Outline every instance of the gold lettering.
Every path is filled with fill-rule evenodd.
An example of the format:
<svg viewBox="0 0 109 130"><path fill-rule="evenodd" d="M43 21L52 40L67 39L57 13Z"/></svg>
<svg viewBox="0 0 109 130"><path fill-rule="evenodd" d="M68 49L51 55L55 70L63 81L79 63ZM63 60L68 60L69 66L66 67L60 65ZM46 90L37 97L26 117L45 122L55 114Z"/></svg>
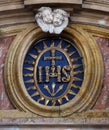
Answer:
<svg viewBox="0 0 109 130"><path fill-rule="evenodd" d="M62 68L62 72L65 76L66 77L62 77L62 81L65 82L69 82L70 80L70 76L67 72L68 70L69 72L71 68L69 67L71 66L65 66Z"/></svg>
<svg viewBox="0 0 109 130"><path fill-rule="evenodd" d="M57 66L57 81L60 82L61 82L61 66Z"/></svg>
<svg viewBox="0 0 109 130"><path fill-rule="evenodd" d="M55 72L56 68L55 67L53 68L54 67L49 68L51 67L47 66L45 68L46 75L46 79L45 82L49 82L50 78L52 78L57 77L57 81L60 82L61 82L61 66L57 66L57 72ZM49 73L50 69L51 69L51 73Z"/></svg>
<svg viewBox="0 0 109 130"><path fill-rule="evenodd" d="M46 76L46 80L44 81L49 82L49 76L50 78L49 71L49 66L46 66L45 68Z"/></svg>
<svg viewBox="0 0 109 130"><path fill-rule="evenodd" d="M42 81L42 68L43 67L39 66L38 67L39 76L38 74L39 78L38 82L41 83Z"/></svg>
<svg viewBox="0 0 109 130"><path fill-rule="evenodd" d="M54 67L54 71L52 73L52 67L46 66L45 67L45 82L49 82L50 80L50 78L55 78L56 77L57 78L57 82L62 82L60 81L65 82L69 82L71 77L70 78L70 74L69 75L68 72L69 70L69 74L70 72L70 68L71 70L70 66L64 66L62 69L61 66ZM43 81L42 78L42 68L40 65L38 68L38 74L39 78L38 76L39 80L38 82L41 83ZM64 77L62 77L62 75L63 73ZM51 69L51 74L50 72ZM62 74L61 73L62 70Z"/></svg>

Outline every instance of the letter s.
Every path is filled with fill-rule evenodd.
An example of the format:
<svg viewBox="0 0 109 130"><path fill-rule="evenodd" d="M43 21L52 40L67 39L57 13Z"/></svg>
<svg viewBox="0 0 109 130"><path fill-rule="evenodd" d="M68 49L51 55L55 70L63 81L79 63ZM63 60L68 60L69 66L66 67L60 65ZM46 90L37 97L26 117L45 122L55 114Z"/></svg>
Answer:
<svg viewBox="0 0 109 130"><path fill-rule="evenodd" d="M70 76L67 71L70 71L70 66L65 66L62 68L62 72L65 76L66 77L62 77L62 81L65 82L69 82L71 77Z"/></svg>

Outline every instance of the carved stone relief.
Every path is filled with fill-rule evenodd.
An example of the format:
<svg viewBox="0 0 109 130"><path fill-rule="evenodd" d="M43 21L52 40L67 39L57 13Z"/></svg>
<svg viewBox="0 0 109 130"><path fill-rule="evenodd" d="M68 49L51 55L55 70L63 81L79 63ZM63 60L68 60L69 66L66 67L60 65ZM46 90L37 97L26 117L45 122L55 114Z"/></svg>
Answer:
<svg viewBox="0 0 109 130"><path fill-rule="evenodd" d="M49 7L41 7L38 11L38 12L35 16L35 18L37 22L38 26L39 25L42 30L42 31L51 33L60 34L68 25L69 21L68 16L69 18L69 14L65 11L61 9L56 9L52 11L53 10Z"/></svg>
<svg viewBox="0 0 109 130"><path fill-rule="evenodd" d="M63 37L71 42L71 44L63 45L66 44L61 41L59 42L49 42L47 45L46 41L40 42L39 47L37 42L45 38L52 36L50 34L42 32L41 30L35 26L31 26L18 35L14 41L8 52L8 56L5 63L5 71L4 75L6 87L10 99L17 109L20 110L34 113L42 116L51 117L62 117L69 116L75 113L82 112L90 110L95 103L97 99L102 86L103 76L103 62L101 54L97 45L94 40L87 32L82 29L78 27L72 26L67 27L59 37ZM79 55L75 58L72 56L75 51L71 50L73 44L77 48L78 48L80 56ZM34 42L36 46L34 50L30 53L27 52L30 48L34 46ZM75 77L76 74L81 74L84 73L83 78L79 76L80 77ZM81 63L84 65L83 69L78 71L78 67L81 66ZM81 82L82 80L82 84L75 84L76 81ZM79 62L74 64L72 63L79 60ZM64 58L67 62L62 61ZM30 56L26 59L24 58L28 56L26 55ZM78 91L74 91L74 89L78 89ZM84 61L80 63L80 60ZM66 88L64 87L66 83ZM77 69L76 71L73 69ZM55 82L54 80L55 77ZM57 86L58 83L58 88Z"/></svg>

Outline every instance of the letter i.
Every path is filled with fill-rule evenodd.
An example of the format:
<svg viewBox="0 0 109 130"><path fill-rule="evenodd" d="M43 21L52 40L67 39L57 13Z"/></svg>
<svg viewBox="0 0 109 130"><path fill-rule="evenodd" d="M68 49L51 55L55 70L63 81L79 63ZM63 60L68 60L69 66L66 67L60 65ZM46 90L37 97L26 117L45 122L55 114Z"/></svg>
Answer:
<svg viewBox="0 0 109 130"><path fill-rule="evenodd" d="M43 67L39 66L38 69L39 81L37 82L41 83L42 81L42 68Z"/></svg>

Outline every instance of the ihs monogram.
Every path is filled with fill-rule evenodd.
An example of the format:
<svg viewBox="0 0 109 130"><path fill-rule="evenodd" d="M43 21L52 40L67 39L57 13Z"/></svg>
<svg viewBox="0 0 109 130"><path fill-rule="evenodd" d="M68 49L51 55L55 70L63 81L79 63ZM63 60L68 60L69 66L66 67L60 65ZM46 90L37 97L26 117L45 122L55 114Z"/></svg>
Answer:
<svg viewBox="0 0 109 130"><path fill-rule="evenodd" d="M65 66L61 68L61 66L56 66L55 61L56 60L62 60L62 56L55 56L55 51L57 50L52 49L54 50L49 51L51 52L51 56L49 57L44 57L44 60L50 60L51 62L51 66L46 66L42 68L42 66L38 66L39 74L38 72L39 78L38 82L40 83L41 82L50 82L50 78L57 78L57 82L69 82L70 80L70 75L67 74L67 71L71 72L70 71L70 66ZM44 87L48 92L51 96L55 96L59 91L63 89L63 85L59 86L60 87L56 90L58 91L55 91L55 86L56 86L54 82L52 84L52 93L50 90L48 86L46 85L44 85ZM43 76L42 72L42 69L45 69L45 81L42 81L42 74ZM62 77L62 75L63 73L65 77ZM51 74L50 72L51 70Z"/></svg>
<svg viewBox="0 0 109 130"><path fill-rule="evenodd" d="M61 81L66 82L70 81L70 75L67 74L67 71L70 71L70 66L64 66L63 68L60 66L56 66L55 64L55 60L62 60L62 57L60 56L56 57L55 54L55 50L51 50L51 55L53 56L49 57L44 57L44 60L51 60L51 66L47 66L43 67L45 68L45 76L46 74L45 82L49 82L50 80L50 78L52 78L56 77L57 78L57 82L63 82ZM39 71L39 82L42 82L42 69L44 69L40 66L38 67ZM61 72L66 76L61 79L62 75L61 77ZM50 72L51 69L51 74Z"/></svg>
<svg viewBox="0 0 109 130"><path fill-rule="evenodd" d="M43 41L44 42L40 43L42 45L41 49L36 45L34 48L36 52L36 53L33 54L32 52L27 55L33 60L30 60L26 59L25 61L25 65L28 65L29 63L30 67L26 67L23 69L28 70L24 73L24 77L31 77L26 80L25 81L25 85L27 85L27 90L32 98L39 103L50 106L55 105L55 106L64 104L69 101L74 97L75 97L81 86L82 80L84 80L75 75L83 75L83 66L82 69L77 69L80 68L82 65L82 59L80 55L77 55L77 57L73 57L73 55L78 54L78 52L77 50L69 51L69 47L70 49L72 46L72 45L68 43L63 47L62 45L63 41L61 39L60 42L57 44L56 45L54 40L50 45L45 44L47 43ZM78 86L77 83L77 82L80 82Z"/></svg>

